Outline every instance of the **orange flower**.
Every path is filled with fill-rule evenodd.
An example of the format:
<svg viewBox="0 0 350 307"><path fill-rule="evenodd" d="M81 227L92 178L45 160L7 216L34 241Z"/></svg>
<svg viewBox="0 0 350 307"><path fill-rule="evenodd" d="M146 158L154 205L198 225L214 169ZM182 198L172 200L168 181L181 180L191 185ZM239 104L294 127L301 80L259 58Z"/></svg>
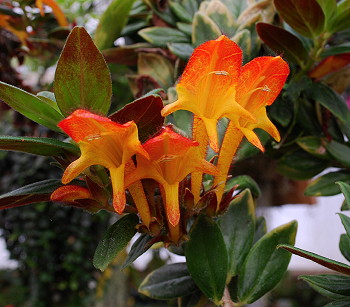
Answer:
<svg viewBox="0 0 350 307"><path fill-rule="evenodd" d="M109 170L111 178L113 193L113 205L117 213L121 214L125 207L126 202L125 197L124 177L125 167L133 155L137 153L148 159L148 154L142 147L138 139L138 132L136 124L132 121L122 125L116 123L105 117L99 116L81 109L75 111L68 117L60 122L58 126L72 138L79 145L81 152L80 158L70 164L66 169L62 178L62 183L67 184L81 173L87 168L93 165L100 165L105 167Z"/></svg>
<svg viewBox="0 0 350 307"><path fill-rule="evenodd" d="M206 132L209 138L210 145L215 151L219 150L216 125L219 119L225 117L229 118L236 128L240 130L252 144L263 150L263 146L252 129L261 128L267 131L279 142L280 137L276 128L266 116L265 106L272 104L282 88L289 73L289 66L279 57L258 57L242 67L242 52L238 45L225 36L221 36L216 40L209 41L197 47L192 55L177 87L178 100L164 107L161 115L166 116L177 110L182 109L190 111L204 123Z"/></svg>
<svg viewBox="0 0 350 307"><path fill-rule="evenodd" d="M150 178L155 180L163 186L165 197L165 207L168 220L172 226L178 225L180 217L179 200L179 183L189 174L194 171L199 171L214 175L218 174L217 168L202 157L197 149L199 144L174 132L170 127L164 127L162 131L158 136L154 137L145 143L143 147L149 155L149 160L143 155L137 154L137 167L135 171L126 177L126 186L142 178Z"/></svg>

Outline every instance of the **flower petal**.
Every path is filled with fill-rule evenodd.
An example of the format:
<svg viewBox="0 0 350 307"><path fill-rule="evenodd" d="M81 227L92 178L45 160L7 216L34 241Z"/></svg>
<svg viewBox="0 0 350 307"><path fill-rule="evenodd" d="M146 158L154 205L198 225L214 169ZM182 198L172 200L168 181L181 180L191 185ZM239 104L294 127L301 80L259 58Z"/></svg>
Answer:
<svg viewBox="0 0 350 307"><path fill-rule="evenodd" d="M175 226L179 224L180 217L179 200L179 183L175 183L173 184L164 184L163 186L165 193L165 206L167 218L169 222L172 226Z"/></svg>
<svg viewBox="0 0 350 307"><path fill-rule="evenodd" d="M122 214L125 208L126 202L124 183L124 174L125 164L120 165L122 166L117 167L113 167L109 169L111 178L113 193L113 206L115 210L118 214Z"/></svg>

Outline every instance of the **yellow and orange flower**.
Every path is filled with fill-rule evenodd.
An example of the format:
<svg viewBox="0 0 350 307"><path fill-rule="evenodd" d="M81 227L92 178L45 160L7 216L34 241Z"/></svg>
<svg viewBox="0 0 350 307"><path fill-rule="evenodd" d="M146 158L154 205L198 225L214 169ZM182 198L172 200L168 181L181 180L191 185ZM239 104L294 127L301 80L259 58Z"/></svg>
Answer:
<svg viewBox="0 0 350 307"><path fill-rule="evenodd" d="M147 159L149 157L147 152L143 148L138 138L138 132L136 124L132 121L122 125L112 121L105 117L99 116L87 111L79 109L75 111L68 117L60 122L58 126L74 140L79 145L81 152L81 156L67 167L62 178L62 183L67 184L89 167L93 165L101 165L108 169L110 173L113 193L113 205L117 213L121 214L125 207L126 202L125 197L124 175L126 166L129 162L132 156L137 153Z"/></svg>
<svg viewBox="0 0 350 307"><path fill-rule="evenodd" d="M174 227L178 225L180 217L179 198L179 184L186 176L194 171L199 171L217 176L218 172L216 167L204 159L200 154L198 150L198 143L191 140L176 133L169 127L164 127L160 134L146 142L143 146L149 157L149 159L144 155L136 154L137 166L136 170L126 177L126 186L140 179L145 178L153 179L160 183L164 191L166 215L169 222Z"/></svg>

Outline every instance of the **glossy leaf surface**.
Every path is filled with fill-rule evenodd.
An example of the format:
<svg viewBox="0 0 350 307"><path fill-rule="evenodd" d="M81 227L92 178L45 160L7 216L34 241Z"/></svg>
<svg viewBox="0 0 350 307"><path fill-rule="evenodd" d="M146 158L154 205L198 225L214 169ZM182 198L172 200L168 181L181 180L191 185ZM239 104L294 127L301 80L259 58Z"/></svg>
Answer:
<svg viewBox="0 0 350 307"><path fill-rule="evenodd" d="M338 171L336 172L330 172L317 178L311 182L305 190L305 195L310 196L330 196L335 195L340 193L340 187L334 183L338 181L343 181L346 183L350 183L350 172L346 171Z"/></svg>
<svg viewBox="0 0 350 307"><path fill-rule="evenodd" d="M261 191L258 185L254 179L249 176L245 175L241 175L241 176L234 177L228 180L225 186L225 192L229 191L236 186L237 186L237 190L240 190L249 189L254 197L256 198L260 196L261 192Z"/></svg>
<svg viewBox="0 0 350 307"><path fill-rule="evenodd" d="M135 241L131 248L125 261L121 269L125 268L131 264L140 256L148 250L151 246L150 242L152 239L151 235L145 234L141 234L139 238Z"/></svg>
<svg viewBox="0 0 350 307"><path fill-rule="evenodd" d="M106 115L110 107L112 90L110 73L103 56L97 48L89 35L83 27L75 27L69 35L57 65L55 76L54 90L57 103L63 114L68 115L77 109L84 109L102 115Z"/></svg>
<svg viewBox="0 0 350 307"><path fill-rule="evenodd" d="M312 275L314 276L303 275L298 278L300 278L309 283L316 286L324 289L328 291L336 294L350 296L350 278L349 276L345 276L329 274L323 274L319 275Z"/></svg>

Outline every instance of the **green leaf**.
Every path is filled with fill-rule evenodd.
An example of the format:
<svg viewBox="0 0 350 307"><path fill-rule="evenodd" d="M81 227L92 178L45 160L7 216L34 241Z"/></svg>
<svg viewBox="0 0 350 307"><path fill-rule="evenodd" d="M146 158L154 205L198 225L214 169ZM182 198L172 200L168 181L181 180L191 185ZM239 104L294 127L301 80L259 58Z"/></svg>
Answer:
<svg viewBox="0 0 350 307"><path fill-rule="evenodd" d="M297 150L292 152L288 152L278 161L277 168L278 172L287 177L296 180L304 180L309 179L313 177L323 171L328 165L327 161L318 159L313 156L302 150Z"/></svg>
<svg viewBox="0 0 350 307"><path fill-rule="evenodd" d="M108 229L103 238L99 243L96 249L93 260L93 265L98 269L104 271L112 260L125 248L136 232L136 225L140 222L136 214L128 214L123 216Z"/></svg>
<svg viewBox="0 0 350 307"><path fill-rule="evenodd" d="M190 41L189 37L184 33L178 30L172 28L164 27L150 27L143 29L138 32L139 35L148 42L158 47L166 47L169 42L174 43L189 43Z"/></svg>
<svg viewBox="0 0 350 307"><path fill-rule="evenodd" d="M139 238L135 241L131 248L125 261L121 268L121 270L125 268L131 264L140 256L144 253L150 248L152 244L150 244L151 240L154 238L147 234L141 234Z"/></svg>
<svg viewBox="0 0 350 307"><path fill-rule="evenodd" d="M178 17L180 21L188 23L191 23L192 21L192 15L183 5L178 2L173 1L169 1L169 6L173 13Z"/></svg>
<svg viewBox="0 0 350 307"><path fill-rule="evenodd" d="M346 298L348 297L337 300L333 302L331 302L323 306L324 307L346 307L350 306L350 298Z"/></svg>
<svg viewBox="0 0 350 307"><path fill-rule="evenodd" d="M75 146L71 144L60 141L55 139L47 138L25 137L0 136L0 150L19 151L37 155L48 156L63 156L68 153L79 154L79 149Z"/></svg>
<svg viewBox="0 0 350 307"><path fill-rule="evenodd" d="M123 124L127 122L132 120L136 123L138 127L139 138L142 143L159 131L164 123L164 117L160 114L163 107L163 103L161 98L157 95L149 95L138 99L127 105L123 108L110 116L110 119L116 122Z"/></svg>
<svg viewBox="0 0 350 307"><path fill-rule="evenodd" d="M227 182L225 188L225 192L226 192L230 191L233 187L238 186L237 189L240 190L249 189L254 197L256 198L260 196L261 195L261 191L258 185L254 179L249 176L245 175L241 175L230 179Z"/></svg>
<svg viewBox="0 0 350 307"><path fill-rule="evenodd" d="M151 46L147 43L137 43L137 44L122 46L115 48L111 48L103 50L102 53L107 63L112 63L128 65L132 66L136 66L137 64L138 54L136 50L140 49L141 48L148 48Z"/></svg>
<svg viewBox="0 0 350 307"><path fill-rule="evenodd" d="M192 32L192 43L194 47L197 47L203 43L207 41L216 39L222 34L220 28L207 16L199 12L197 12L194 16L192 24L193 29Z"/></svg>
<svg viewBox="0 0 350 307"><path fill-rule="evenodd" d="M329 56L341 54L348 53L350 52L350 43L343 43L345 44L340 44L335 46L331 46L327 48L325 48L321 55L324 58L329 57Z"/></svg>
<svg viewBox="0 0 350 307"><path fill-rule="evenodd" d="M41 202L50 200L50 196L52 192L62 185L61 181L57 179L51 179L42 181L27 185L15 190L0 196L0 209L10 208L25 205L27 204Z"/></svg>
<svg viewBox="0 0 350 307"><path fill-rule="evenodd" d="M340 3L337 8L337 15L332 25L331 30L334 32L332 33L341 31L346 30L350 27L350 7L349 3L350 3L348 0L345 0Z"/></svg>
<svg viewBox="0 0 350 307"><path fill-rule="evenodd" d="M346 183L342 182L336 182L336 183L340 188L341 192L343 193L345 197L345 201L347 205L348 210L350 210L350 185Z"/></svg>
<svg viewBox="0 0 350 307"><path fill-rule="evenodd" d="M302 279L312 285L315 285L330 292L341 295L350 296L350 277L348 276L337 275L329 274L322 274L318 275L314 275L312 276L306 275L302 275L298 278Z"/></svg>
<svg viewBox="0 0 350 307"><path fill-rule="evenodd" d="M325 30L331 31L331 26L333 21L336 16L337 12L337 1L335 0L317 0L317 1L321 7L323 12L325 16Z"/></svg>
<svg viewBox="0 0 350 307"><path fill-rule="evenodd" d="M291 254L276 248L280 243L294 244L297 228L297 221L292 221L273 230L261 238L253 247L250 251L239 275L238 286L238 297L242 303L252 303L269 291L281 280L288 266L290 260Z"/></svg>
<svg viewBox="0 0 350 307"><path fill-rule="evenodd" d="M317 38L317 36L323 32L324 26L325 16L320 6L316 0L274 0L274 4L278 12L284 21L288 23L293 29L304 36L308 37Z"/></svg>
<svg viewBox="0 0 350 307"><path fill-rule="evenodd" d="M110 107L112 90L110 73L107 65L102 54L101 54L84 28L80 27L75 27L69 35L57 65L55 76L54 90L56 99L59 107L64 115L69 115L75 110L80 108L88 110L102 115L106 115Z"/></svg>
<svg viewBox="0 0 350 307"><path fill-rule="evenodd" d="M279 247L284 249L294 254L299 256L310 260L321 265L334 271L335 271L349 275L350 273L350 266L340 262L327 258L311 252L306 251L290 245L286 244L281 244Z"/></svg>
<svg viewBox="0 0 350 307"><path fill-rule="evenodd" d="M307 196L330 196L335 195L340 193L340 187L334 183L338 181L343 181L350 184L350 172L346 171L337 171L335 172L330 172L317 178L310 183L305 190L304 194Z"/></svg>
<svg viewBox="0 0 350 307"><path fill-rule="evenodd" d="M12 108L26 117L32 120L37 123L49 128L50 129L56 131L61 131L57 126L58 122L64 118L63 115L58 112L51 106L37 97L29 93L18 88L0 81L0 99L6 103Z"/></svg>
<svg viewBox="0 0 350 307"><path fill-rule="evenodd" d="M205 14L218 26L221 32L221 33L225 33L226 36L231 37L235 33L237 26L237 25L232 14L229 10L227 6L221 1L212 1L210 2L209 2L205 10Z"/></svg>
<svg viewBox="0 0 350 307"><path fill-rule="evenodd" d="M338 118L345 124L350 122L350 112L343 98L336 93L329 87L321 83L312 82L306 90L307 96L313 99L318 102L332 113Z"/></svg>
<svg viewBox="0 0 350 307"><path fill-rule="evenodd" d="M135 0L113 0L104 12L100 19L99 23L96 30L94 39L97 46L100 50L112 47L114 41L118 38L120 34L127 22L129 17L129 13Z"/></svg>
<svg viewBox="0 0 350 307"><path fill-rule="evenodd" d="M171 52L177 56L181 59L187 61L193 53L194 49L192 45L193 44L185 43L168 43L167 46Z"/></svg>
<svg viewBox="0 0 350 307"><path fill-rule="evenodd" d="M318 158L323 159L331 159L331 157L327 151L324 145L327 142L321 138L314 136L305 136L307 137L298 138L297 140L297 144L304 150L310 154Z"/></svg>
<svg viewBox="0 0 350 307"><path fill-rule="evenodd" d="M290 61L295 63L299 63L299 65L303 66L307 59L308 55L307 51L298 37L287 31L282 28L266 23L261 22L256 24L256 29L259 36L267 46L271 48L275 52Z"/></svg>
<svg viewBox="0 0 350 307"><path fill-rule="evenodd" d="M348 167L350 167L350 147L346 145L336 141L333 140L325 145L328 151L331 155L345 166Z"/></svg>
<svg viewBox="0 0 350 307"><path fill-rule="evenodd" d="M215 303L218 304L222 298L225 286L228 269L228 257L224 239L218 226L211 218L203 215L200 215L192 227L190 234L190 239L185 248L185 253L189 272L197 285L204 294Z"/></svg>
<svg viewBox="0 0 350 307"><path fill-rule="evenodd" d="M228 255L228 264L230 277L237 275L243 263L253 244L253 240L255 231L255 205L251 194L249 190L245 190L231 202L226 212L218 218L218 224L221 230L225 242Z"/></svg>
<svg viewBox="0 0 350 307"><path fill-rule="evenodd" d="M339 213L338 214L339 216L348 236L350 239L350 218L347 216L343 214Z"/></svg>
<svg viewBox="0 0 350 307"><path fill-rule="evenodd" d="M267 229L265 217L261 216L256 219L256 227L253 242L254 244L267 233Z"/></svg>
<svg viewBox="0 0 350 307"><path fill-rule="evenodd" d="M175 263L166 265L150 273L143 281L139 287L139 292L145 295L154 299L171 299L181 297L189 294L196 291L197 287L190 275L187 268L186 263Z"/></svg>
<svg viewBox="0 0 350 307"><path fill-rule="evenodd" d="M192 35L192 22L191 24L187 23L185 23L177 22L176 25L179 30L190 36Z"/></svg>
<svg viewBox="0 0 350 307"><path fill-rule="evenodd" d="M347 234L341 234L339 244L339 248L343 256L349 261L350 261L350 239Z"/></svg>

